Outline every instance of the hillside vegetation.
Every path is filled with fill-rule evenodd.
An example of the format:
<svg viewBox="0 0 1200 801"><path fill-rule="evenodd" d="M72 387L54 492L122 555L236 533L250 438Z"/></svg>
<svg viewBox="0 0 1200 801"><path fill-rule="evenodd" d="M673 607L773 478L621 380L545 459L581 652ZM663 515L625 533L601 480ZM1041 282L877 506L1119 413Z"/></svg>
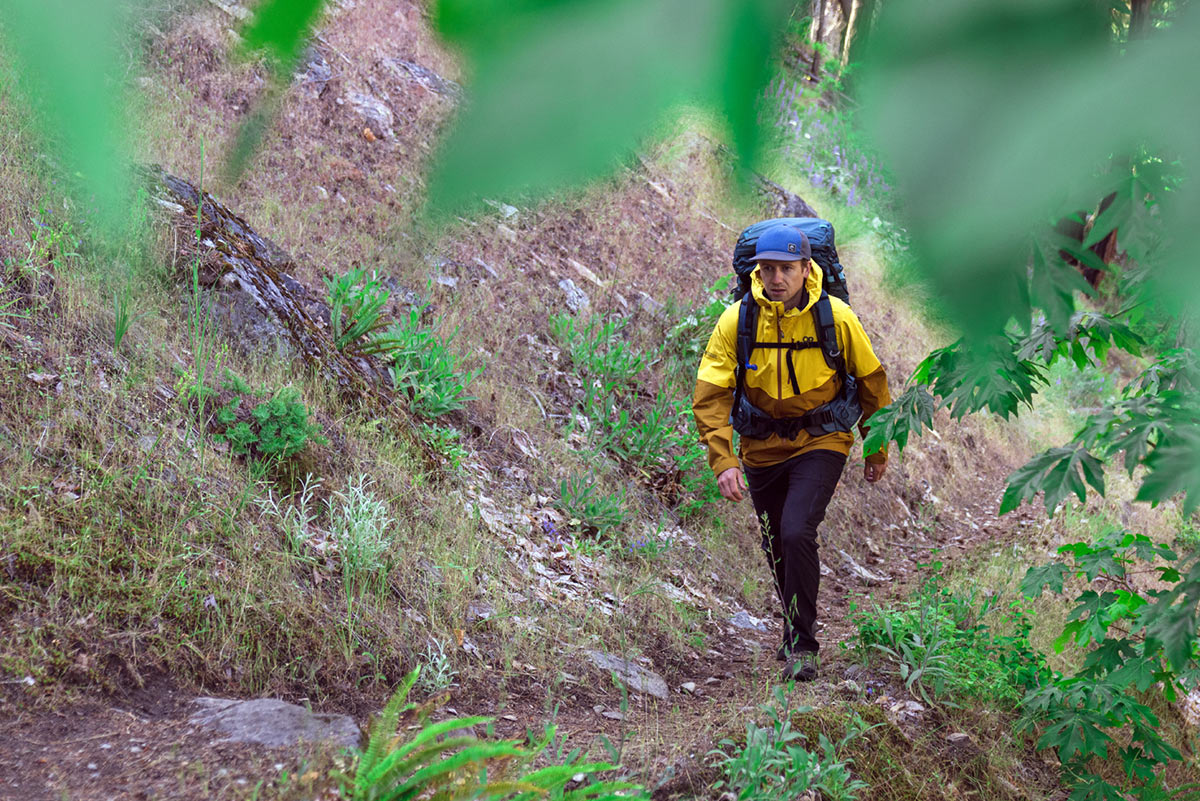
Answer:
<svg viewBox="0 0 1200 801"><path fill-rule="evenodd" d="M780 623L751 508L720 502L690 417L693 371L727 295L731 248L741 227L783 211L776 194L740 190L718 124L699 112L681 114L614 177L537 203L487 198L488 212L433 230L414 223L429 159L459 101L457 59L438 45L420 4L362 0L333 4L245 174L230 186L217 168L268 79L264 65L234 58L229 4L180 2L143 21L130 63L128 106L137 112L136 158L203 189L267 240L310 302L311 333L369 378L381 402L341 388L219 274L214 234L145 183L129 206L142 237L115 244L95 225L24 110L14 73L0 72L0 715L0 796L31 798L332 798L350 794L356 758L316 745L300 753L212 744L184 726L194 696L276 697L369 722L400 686L435 719L487 717L455 728L526 743L532 766L611 762L598 776L635 782L657 798L1065 799L1063 765L1038 741L1046 726L1020 704L1027 691L1084 661L1080 649L1054 647L1072 607L1062 595L1027 599L1020 578L1066 543L1089 541L1114 525L1170 541L1184 518L1174 503L1134 506L1132 480L1112 470L1109 491L1048 520L1029 507L998 515L1007 476L1048 444L1068 439L1081 409L1098 406L1145 366L1124 354L1090 375L1053 367L1051 387L1020 421L937 413L937 427L896 454L881 485L865 484L857 446L822 529L822 678L810 686L778 686ZM930 317L918 287L897 277L917 269L871 156L842 138L841 117L782 72L775 96L809 138L804 149L788 128L774 141L770 177L834 221L855 307L898 394L927 353L954 338ZM1179 789L1196 778L1183 708L1148 691L1137 685L1154 729L1183 754L1152 771L1154 785ZM665 679L662 697L612 671L617 657ZM1129 780L1115 749L1087 768L1122 787ZM138 750L101 754L91 744L129 737ZM409 711L376 739L424 725ZM1065 572L1067 592L1097 578ZM1109 720L1116 742L1128 744L1131 729Z"/></svg>

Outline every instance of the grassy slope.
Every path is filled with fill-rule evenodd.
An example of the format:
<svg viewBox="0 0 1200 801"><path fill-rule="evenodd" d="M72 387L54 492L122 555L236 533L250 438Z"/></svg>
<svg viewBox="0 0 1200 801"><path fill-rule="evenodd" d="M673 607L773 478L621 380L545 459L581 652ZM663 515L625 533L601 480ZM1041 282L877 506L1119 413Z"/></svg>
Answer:
<svg viewBox="0 0 1200 801"><path fill-rule="evenodd" d="M498 215L465 223L435 238L404 223L421 196L419 174L449 104L412 84L392 86L390 100L399 113L396 139L371 142L337 98L380 79L367 52L399 53L453 75L453 61L433 47L422 16L412 9L385 30L375 23L387 4L364 1L326 26L327 58L341 73L324 93L294 90L264 151L243 183L218 192L231 206L296 256L301 278L312 286L355 263L373 267L418 291L438 273L458 278L456 288L435 287L432 302L466 367L483 367L468 411L454 418L469 454L461 471L429 470L403 439L284 365L208 336L213 359L262 386L297 385L330 444L306 448L300 468L321 478L321 501L365 475L388 507L396 540L385 592L349 601L335 560L287 547L280 519L262 506L296 489L295 477L259 476L202 433L194 406L180 400L181 374L197 364L179 277L169 273L169 242L122 255L119 270L74 228L11 95L2 95L3 291L28 318L5 318L0 329L0 614L7 623L0 659L5 678L33 676L34 689L5 691L9 704L61 703L79 692L122 692L162 673L182 687L232 694L278 694L360 714L375 708L401 674L419 662L453 682L454 703L461 712L516 712L513 733L558 713L583 744L599 749L595 734L629 738L625 763L651 783L670 767L684 774L719 737L742 729L743 708L762 699L776 669L768 655L744 661L706 701L637 706L628 725L597 719L592 706L620 707L620 696L580 653L591 647L644 657L673 684L703 678L740 639L724 622L739 607L764 616L773 604L746 507L711 509L679 521L662 477L589 456L564 434L563 421L580 393L577 371L550 336L549 316L563 310L558 280L569 276L590 293L596 312L626 312L632 343L648 349L667 339L675 311L701 307L706 286L725 272L733 231L772 210L728 195L717 151L694 120L667 134L639 166L608 182L503 219ZM947 561L971 553L992 570L1008 565L981 542L1047 545L1060 533L1032 523L1020 528L993 518L1001 478L1030 451L1021 432L986 421L958 424L910 446L879 490L861 483L856 455L826 523L828 557L839 548L904 580L940 550ZM172 19L163 37L147 34L145 157L196 179L201 147L217 153L258 84L254 67L228 64L223 17L206 7ZM923 324L906 295L889 286L879 245L865 234L842 245L855 301L897 389L916 361L945 337ZM881 782L907 760L910 797L943 798L945 778L995 789L989 773L1017 757L984 751L956 767L934 725L911 742L887 732L873 762L861 753L864 775ZM539 526L553 515L561 479L592 469L606 490L626 492L626 521L614 542L559 550ZM826 589L831 640L846 636L845 601L866 595L839 567ZM118 352L112 346L112 291L128 280L139 317ZM831 684L812 696L828 708L830 734L853 709L874 721L880 707L838 701ZM646 391L688 392L687 368L646 374ZM659 531L676 537L664 555L628 552L630 542ZM668 305L665 316L632 310L640 291ZM583 280L567 259L580 260L612 287L604 291ZM847 229L835 200L813 201ZM500 275L491 279L472 266L478 257Z"/></svg>

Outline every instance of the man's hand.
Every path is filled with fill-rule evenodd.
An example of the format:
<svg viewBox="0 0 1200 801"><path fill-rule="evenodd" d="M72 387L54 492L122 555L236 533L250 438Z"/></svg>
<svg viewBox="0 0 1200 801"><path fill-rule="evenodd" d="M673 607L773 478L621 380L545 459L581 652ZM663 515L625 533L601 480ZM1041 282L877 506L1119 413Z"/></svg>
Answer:
<svg viewBox="0 0 1200 801"><path fill-rule="evenodd" d="M743 474L740 468L734 467L723 471L717 478L718 487L722 496L728 500L737 502L743 500L747 494Z"/></svg>
<svg viewBox="0 0 1200 801"><path fill-rule="evenodd" d="M886 467L886 463L882 464L876 464L867 462L864 467L864 479L870 483L875 483L883 477Z"/></svg>

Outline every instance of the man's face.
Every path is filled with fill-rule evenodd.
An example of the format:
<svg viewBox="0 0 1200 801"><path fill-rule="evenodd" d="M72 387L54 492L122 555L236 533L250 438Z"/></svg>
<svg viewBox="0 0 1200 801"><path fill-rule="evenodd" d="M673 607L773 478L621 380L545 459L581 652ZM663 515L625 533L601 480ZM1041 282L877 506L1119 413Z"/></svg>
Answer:
<svg viewBox="0 0 1200 801"><path fill-rule="evenodd" d="M806 259L794 261L759 260L760 276L763 282L768 299L789 305L794 305L804 287L811 269L811 262Z"/></svg>

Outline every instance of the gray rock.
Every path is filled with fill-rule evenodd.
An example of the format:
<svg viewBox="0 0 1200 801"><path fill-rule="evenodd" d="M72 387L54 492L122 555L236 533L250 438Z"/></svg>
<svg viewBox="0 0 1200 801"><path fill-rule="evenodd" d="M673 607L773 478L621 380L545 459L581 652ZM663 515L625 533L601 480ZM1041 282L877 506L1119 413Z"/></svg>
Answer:
<svg viewBox="0 0 1200 801"><path fill-rule="evenodd" d="M773 203L775 209L781 217L816 217L820 216L806 201L777 183L758 175L759 191Z"/></svg>
<svg viewBox="0 0 1200 801"><path fill-rule="evenodd" d="M590 300L587 294L581 289L569 278L565 278L559 281L558 286L563 290L566 295L565 303L573 313L577 313L590 307Z"/></svg>
<svg viewBox="0 0 1200 801"><path fill-rule="evenodd" d="M361 737L361 732L354 720L346 715L313 713L302 707L276 699L257 699L241 702L229 699L199 698L194 703L201 708L188 719L194 725L213 729L224 737L220 742L254 743L270 747L290 747L302 742L329 742L346 747L358 747Z"/></svg>
<svg viewBox="0 0 1200 801"><path fill-rule="evenodd" d="M844 565L851 574L867 585L875 585L890 581L892 579L885 575L874 572L862 566L847 553L844 550L838 549L838 553L843 559Z"/></svg>
<svg viewBox="0 0 1200 801"><path fill-rule="evenodd" d="M768 628L763 620L755 618L745 611L741 610L734 614L730 619L730 623L738 628L747 629L763 632L767 632Z"/></svg>
<svg viewBox="0 0 1200 801"><path fill-rule="evenodd" d="M398 58L383 59L384 66L399 80L405 81L412 80L435 93L457 101L461 98L462 92L461 86L455 82L444 78L429 68L412 61Z"/></svg>
<svg viewBox="0 0 1200 801"><path fill-rule="evenodd" d="M381 138L392 138L394 134L392 127L394 123L394 114L388 105L380 99L372 95L358 92L348 92L346 98L352 107L370 124L375 135Z"/></svg>
<svg viewBox="0 0 1200 801"><path fill-rule="evenodd" d="M484 602L471 602L468 606L468 616L475 620L484 621L496 615L496 609L492 604Z"/></svg>
<svg viewBox="0 0 1200 801"><path fill-rule="evenodd" d="M252 12L247 8L241 4L232 0L209 0L210 3L240 21L244 21L250 18Z"/></svg>
<svg viewBox="0 0 1200 801"><path fill-rule="evenodd" d="M645 312L656 317L660 315L665 308L664 304L658 301L644 292L639 292L639 296L637 302L639 307Z"/></svg>
<svg viewBox="0 0 1200 801"><path fill-rule="evenodd" d="M235 285L209 294L209 315L214 323L243 355L254 355L288 363L300 355L293 343L288 329L279 323L271 311L261 306L253 296ZM184 302L190 304L190 299Z"/></svg>
<svg viewBox="0 0 1200 801"><path fill-rule="evenodd" d="M668 687L664 679L658 674L639 666L628 660L599 651L591 650L586 653L594 664L603 671L611 671L632 690L645 693L664 700L668 698Z"/></svg>
<svg viewBox="0 0 1200 801"><path fill-rule="evenodd" d="M304 67L302 71L297 71L293 77L295 82L303 86L311 87L317 94L333 76L332 68L321 53L310 48L303 63Z"/></svg>

